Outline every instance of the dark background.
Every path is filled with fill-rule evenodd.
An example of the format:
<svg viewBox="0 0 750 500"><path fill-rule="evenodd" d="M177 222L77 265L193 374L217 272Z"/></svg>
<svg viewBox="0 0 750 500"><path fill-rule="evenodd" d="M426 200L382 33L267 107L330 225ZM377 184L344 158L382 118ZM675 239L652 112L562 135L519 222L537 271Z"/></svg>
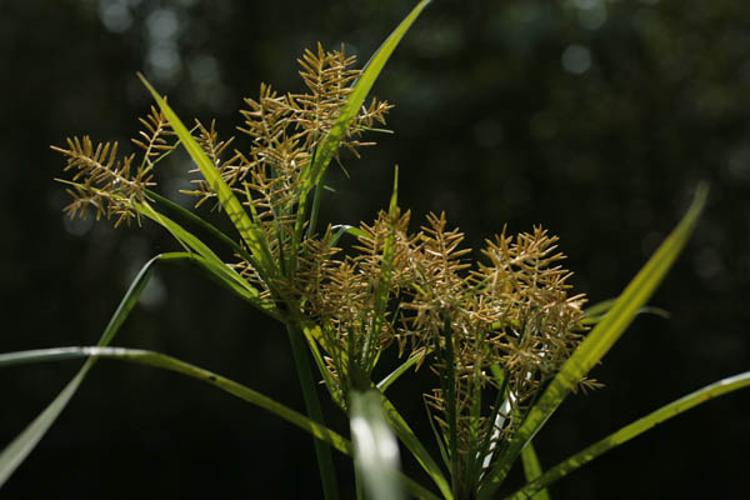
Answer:
<svg viewBox="0 0 750 500"><path fill-rule="evenodd" d="M671 320L641 316L593 374L607 385L602 391L569 399L535 440L543 465L548 466L659 406L712 381L749 369L750 301L750 3L733 0L604 0L471 2L436 0L404 40L374 90L397 105L389 122L394 131L359 161L345 160L352 179L332 170L330 180L339 193L324 200L324 218L340 224L370 220L387 201L393 164L401 166L401 201L420 221L426 212L444 210L474 246L507 225L516 232L540 223L559 235L578 289L596 302L616 295L680 217L699 179L711 182L711 201L691 242L653 301L673 313ZM1 352L41 347L94 344L138 268L152 255L177 248L157 227L112 230L108 224L65 220L61 212L68 199L54 179L64 163L47 146L86 132L101 140L132 137L150 100L134 74L143 69L183 117L217 118L220 130L232 134L242 96L256 96L261 79L283 90L299 90L294 59L318 39L332 47L344 41L363 63L412 5L397 0L301 1L0 0L0 244ZM101 361L47 437L0 492L1 498L187 498L191 497L314 498L321 496L310 438L284 422L195 381L137 366ZM296 408L303 408L285 333L192 269L162 269L114 344L162 351L237 379ZM745 392L711 402L608 454L551 488L554 498L738 498L745 492L750 444L750 394ZM5 368L0 376L0 446L10 441L64 385L78 367L76 363ZM424 438L429 436L416 386L400 382L392 394ZM177 155L161 174L161 192L172 195L186 183L187 158ZM346 486L352 481L349 462L341 458L339 472ZM331 410L332 425L346 431L346 423Z"/></svg>

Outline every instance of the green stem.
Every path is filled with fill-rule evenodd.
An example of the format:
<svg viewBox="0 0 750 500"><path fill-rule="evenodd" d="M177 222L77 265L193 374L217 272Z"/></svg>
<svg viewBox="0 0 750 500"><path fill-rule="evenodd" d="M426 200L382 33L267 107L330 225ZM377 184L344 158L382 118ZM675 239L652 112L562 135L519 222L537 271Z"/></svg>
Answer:
<svg viewBox="0 0 750 500"><path fill-rule="evenodd" d="M456 398L456 385L454 365L455 361L454 356L452 333L452 324L450 316L445 316L443 329L445 346L442 352L446 371L443 375L443 392L446 396L447 408L447 415L449 435L449 454L451 461L451 481L454 493L457 491L458 469L459 464L457 444L457 421Z"/></svg>
<svg viewBox="0 0 750 500"><path fill-rule="evenodd" d="M324 184L322 177L320 181L316 184L313 198L312 203L310 217L308 223L307 234L306 232L307 238L311 238L314 234L316 230L317 222ZM315 156L314 154L313 159L314 163Z"/></svg>
<svg viewBox="0 0 750 500"><path fill-rule="evenodd" d="M307 353L306 345L302 332L287 323L287 329L298 377L302 391L308 417L322 425L325 425L321 406ZM316 439L314 443L325 500L337 500L339 496L331 449L329 445Z"/></svg>

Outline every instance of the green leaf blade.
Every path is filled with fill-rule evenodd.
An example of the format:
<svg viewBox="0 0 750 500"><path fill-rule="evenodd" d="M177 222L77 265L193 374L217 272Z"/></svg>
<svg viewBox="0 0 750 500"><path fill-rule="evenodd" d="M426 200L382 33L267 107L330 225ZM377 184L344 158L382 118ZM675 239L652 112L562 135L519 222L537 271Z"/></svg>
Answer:
<svg viewBox="0 0 750 500"><path fill-rule="evenodd" d="M93 360L88 360L74 377L48 406L10 443L5 447L0 455L0 489L4 485L19 466L23 463L59 416L65 408L74 395L93 364Z"/></svg>
<svg viewBox="0 0 750 500"><path fill-rule="evenodd" d="M271 274L275 274L275 264L268 248L264 234L252 221L244 209L241 203L224 180L215 165L195 139L182 121L166 101L139 72L138 77L151 94L153 98L168 120L170 125L185 149L198 168L211 189L215 192L221 205L255 258L263 267L261 271Z"/></svg>
<svg viewBox="0 0 750 500"><path fill-rule="evenodd" d="M239 296L250 303L262 312L278 320L281 319L273 303L261 299L260 292L239 275L236 271L225 263L201 240L168 217L160 213L147 203L142 203L137 206L139 213L152 220L164 228L179 242L189 250L195 252L199 258L193 260Z"/></svg>
<svg viewBox="0 0 750 500"><path fill-rule="evenodd" d="M450 500L454 499L450 484L437 464L405 420L390 401L382 394L382 402L385 415L391 427L400 440L412 454L417 461L438 488L445 499Z"/></svg>
<svg viewBox="0 0 750 500"><path fill-rule="evenodd" d="M0 489L11 476L30 454L48 431L65 408L96 361L90 358L72 379L43 411L10 443L5 447L0 455ZM130 312L135 306L151 275L152 269L157 263L190 259L190 254L176 252L158 255L147 262L137 274L98 341L98 346L105 346L109 344L119 331ZM4 355L0 357L0 366L10 366L27 362L22 356L18 357ZM61 355L56 352L52 357Z"/></svg>
<svg viewBox="0 0 750 500"><path fill-rule="evenodd" d="M522 460L526 481L530 483L542 475L543 471L538 456L532 443L530 443L522 450ZM550 496L546 489L540 488L533 496L533 500L550 500Z"/></svg>
<svg viewBox="0 0 750 500"><path fill-rule="evenodd" d="M690 236L705 205L708 192L706 185L699 185L690 208L677 226L669 235L616 300L609 311L588 335L562 367L557 375L547 387L538 401L531 409L508 447L485 479L479 495L479 500L487 500L492 497L504 480L521 451L545 423L575 386L602 358L620 337L652 295L681 252Z"/></svg>
<svg viewBox="0 0 750 500"><path fill-rule="evenodd" d="M335 124L322 141L316 152L315 163L311 169L311 175L305 188L308 191L319 183L345 135L348 128L359 112L373 86L396 47L431 0L421 0L393 31L372 56L354 86L350 95Z"/></svg>
<svg viewBox="0 0 750 500"><path fill-rule="evenodd" d="M422 356L411 356L397 367L377 384L377 389L383 393L409 369L421 361L426 355Z"/></svg>
<svg viewBox="0 0 750 500"><path fill-rule="evenodd" d="M291 346L295 366L307 413L310 418L321 424L325 422L324 417L311 367L309 361L303 333L287 322L287 331ZM339 496L335 467L330 448L323 442L315 440L314 445L324 496L328 500L337 500Z"/></svg>
<svg viewBox="0 0 750 500"><path fill-rule="evenodd" d="M57 361L79 358L90 358L90 360L101 358L113 359L150 366L174 372L213 385L222 390L249 403L264 409L329 444L344 454L351 454L351 443L340 435L304 415L289 408L273 399L228 378L173 357L153 351L115 347L78 347L43 349L2 354L0 358L0 367L36 362Z"/></svg>
<svg viewBox="0 0 750 500"><path fill-rule="evenodd" d="M530 498L541 489L564 477L603 454L652 429L656 426L710 400L750 387L750 371L715 382L662 407L622 428L565 460L530 482L520 490L509 497L514 500Z"/></svg>
<svg viewBox="0 0 750 500"><path fill-rule="evenodd" d="M295 227L296 239L300 241L305 221L309 192L314 189L319 192L323 177L328 167L346 135L346 131L356 117L366 98L385 65L404 36L431 0L421 0L401 22L381 45L371 58L358 79L354 84L352 91L332 128L324 137L316 149L313 162L309 169L304 171L299 194L299 210Z"/></svg>

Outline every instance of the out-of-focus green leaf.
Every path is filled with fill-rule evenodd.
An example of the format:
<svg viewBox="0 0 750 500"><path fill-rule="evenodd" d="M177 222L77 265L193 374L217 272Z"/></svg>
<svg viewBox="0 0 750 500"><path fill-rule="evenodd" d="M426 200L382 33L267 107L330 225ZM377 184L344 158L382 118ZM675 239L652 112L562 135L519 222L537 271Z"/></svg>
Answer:
<svg viewBox="0 0 750 500"><path fill-rule="evenodd" d="M368 498L372 500L398 500L404 498L402 483L399 478L400 463L398 443L387 423L383 413L380 393L371 390L366 392L354 391L350 393L350 427L353 445L353 455L357 474L362 481Z"/></svg>
<svg viewBox="0 0 750 500"><path fill-rule="evenodd" d="M543 471L534 447L532 443L530 443L522 450L522 460L526 481L530 482L541 476ZM533 495L533 500L550 500L550 496L546 489L540 489Z"/></svg>

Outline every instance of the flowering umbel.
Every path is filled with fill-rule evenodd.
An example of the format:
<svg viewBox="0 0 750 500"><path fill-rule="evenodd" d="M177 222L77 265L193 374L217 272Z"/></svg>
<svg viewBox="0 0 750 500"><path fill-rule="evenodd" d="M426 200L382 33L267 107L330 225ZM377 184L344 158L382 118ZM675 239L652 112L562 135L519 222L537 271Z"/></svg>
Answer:
<svg viewBox="0 0 750 500"><path fill-rule="evenodd" d="M249 138L249 148L239 150L233 137L221 139L214 123L197 121L191 131L184 130L180 139L192 139L225 185L224 196L236 196L247 211L253 244L231 242L235 260L226 264L204 244L170 220L166 228L209 263L232 287L240 283L252 303L285 323L291 331L302 331L333 402L348 412L350 393L372 389L373 374L388 347L395 346L406 367L427 365L434 376L434 384L423 396L444 461L449 465L455 497L470 498L495 458L502 453L543 389L583 339L582 312L585 296L571 294L570 273L560 265L565 256L557 250L557 238L540 227L513 237L504 230L477 253L463 245L464 233L448 226L446 214L430 214L416 233L410 230L411 213L398 207L396 184L389 209L380 212L372 223L329 228L317 234L307 204L317 155L345 109L360 70L352 69L356 58L318 46L305 52L298 62L307 93L282 94L263 83L258 99L246 99L239 131ZM119 158L117 143L96 144L88 137L68 139L68 148L52 147L67 158L65 170L73 173L69 191L74 201L65 209L72 215L81 215L89 206L118 225L144 215L163 224L168 220L149 204L160 198L152 192L155 165L175 149L176 138L165 115L154 108L141 122L144 128L133 142L144 151L138 159L135 154ZM363 139L365 133L383 125L391 104L377 99L363 106L340 135L340 145L357 156L360 148L373 144ZM202 179L183 192L198 198L196 206L218 198L219 189ZM348 247L339 242L347 234L356 238Z"/></svg>
<svg viewBox="0 0 750 500"><path fill-rule="evenodd" d="M394 210L380 213L374 223L359 226L355 254L339 257L340 249L333 247L330 227L321 239L307 240L306 256L296 284L306 313L322 330L320 345L328 354L327 366L337 394L342 395L358 383L353 374L370 375L383 349L395 342L420 364L424 359L437 379L436 387L424 396L446 462L453 464L452 476L456 493L474 491L495 456L500 453L538 395L583 338L582 309L586 297L570 294L570 273L559 265L565 256L557 250L557 239L541 228L513 237L504 232L486 243L479 261L471 262L472 250L461 246L464 236L458 229L448 229L445 214L427 216L426 224L415 235L408 232L410 214Z"/></svg>

